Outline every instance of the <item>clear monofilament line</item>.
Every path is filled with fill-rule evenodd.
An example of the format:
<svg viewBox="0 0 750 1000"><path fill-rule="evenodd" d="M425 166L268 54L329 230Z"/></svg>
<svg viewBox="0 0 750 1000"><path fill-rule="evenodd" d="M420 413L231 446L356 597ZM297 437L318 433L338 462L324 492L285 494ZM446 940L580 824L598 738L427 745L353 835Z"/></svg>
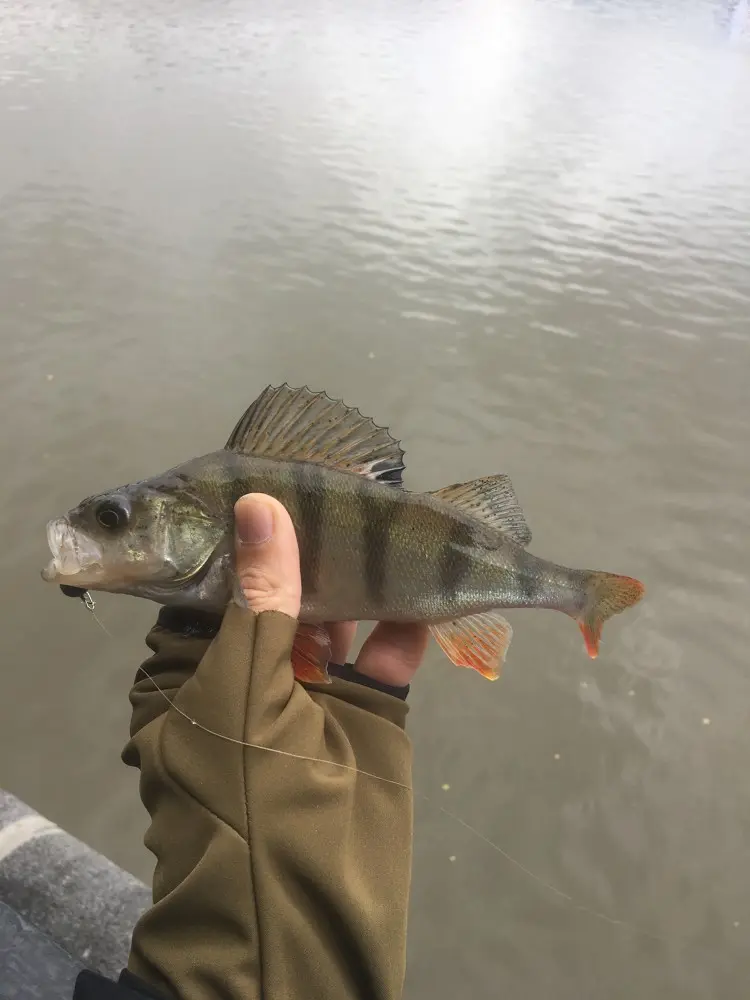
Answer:
<svg viewBox="0 0 750 1000"><path fill-rule="evenodd" d="M436 806L439 812L458 824L527 877L556 897L568 907L596 919L665 945L671 944L668 940L627 921L614 917L578 902L574 897L537 874L459 816L422 793L417 792L409 785L344 763L291 752L234 738L205 726L180 708L161 687L145 667L140 666L139 670L166 702L168 706L193 726L218 739L250 749L342 769L401 788L430 805ZM109 637L113 636L94 613L93 601L88 595L91 603L84 601L98 623Z"/></svg>

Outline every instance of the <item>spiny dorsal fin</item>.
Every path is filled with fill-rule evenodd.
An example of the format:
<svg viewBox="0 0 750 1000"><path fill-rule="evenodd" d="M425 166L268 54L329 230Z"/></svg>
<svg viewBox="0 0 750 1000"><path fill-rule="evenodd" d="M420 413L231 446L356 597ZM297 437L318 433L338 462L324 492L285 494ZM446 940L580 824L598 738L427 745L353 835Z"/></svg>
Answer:
<svg viewBox="0 0 750 1000"><path fill-rule="evenodd" d="M386 428L379 427L359 411L331 398L324 392L315 393L306 387L295 389L286 384L278 387L268 386L248 409L235 427L224 449L284 461L305 461L355 473L397 487L402 486L404 452Z"/></svg>
<svg viewBox="0 0 750 1000"><path fill-rule="evenodd" d="M489 680L496 680L499 676L513 634L511 626L499 612L492 611L429 626L431 633L451 661L457 666L473 668Z"/></svg>
<svg viewBox="0 0 750 1000"><path fill-rule="evenodd" d="M488 524L501 530L519 544L525 546L529 544L532 536L509 479L505 474L480 478L467 483L455 484L433 492L433 496L460 508Z"/></svg>

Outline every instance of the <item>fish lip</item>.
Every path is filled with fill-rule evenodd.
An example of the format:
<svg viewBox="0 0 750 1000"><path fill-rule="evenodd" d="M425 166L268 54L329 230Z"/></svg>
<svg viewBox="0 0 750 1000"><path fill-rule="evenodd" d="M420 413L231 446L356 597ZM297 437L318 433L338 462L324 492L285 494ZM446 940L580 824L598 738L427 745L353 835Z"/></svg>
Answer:
<svg viewBox="0 0 750 1000"><path fill-rule="evenodd" d="M46 582L56 582L58 575L57 566L55 560L53 559L42 569L41 574L42 579Z"/></svg>
<svg viewBox="0 0 750 1000"><path fill-rule="evenodd" d="M96 542L83 532L74 528L66 516L49 520L47 527L47 540L52 558L42 571L42 578L47 582L59 582L62 578L69 582L84 575L91 580L97 569L101 570L102 553Z"/></svg>

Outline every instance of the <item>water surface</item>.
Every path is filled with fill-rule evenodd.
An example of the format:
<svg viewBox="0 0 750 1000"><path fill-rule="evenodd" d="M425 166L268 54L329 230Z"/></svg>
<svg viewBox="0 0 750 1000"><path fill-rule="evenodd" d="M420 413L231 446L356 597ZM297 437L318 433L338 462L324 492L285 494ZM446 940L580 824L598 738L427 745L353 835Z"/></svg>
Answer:
<svg viewBox="0 0 750 1000"><path fill-rule="evenodd" d="M75 604L41 583L45 521L95 491L149 475L223 443L243 409L267 383L310 384L355 404L404 438L410 488L426 489L502 470L511 474L534 534L532 550L553 560L634 574L649 586L645 604L607 627L599 661L588 661L575 625L559 614L512 612L515 637L503 679L493 687L431 654L411 698L418 797L408 997L671 1000L745 997L750 973L749 760L750 369L750 44L718 3L547 2L275 0L27 4L8 0L0 8L0 408L3 670L0 679L0 783L144 879L151 873L135 776L118 761L129 723L127 694L155 608L131 598L102 598L98 606L112 640ZM530 876L441 810L454 812L534 874Z"/></svg>

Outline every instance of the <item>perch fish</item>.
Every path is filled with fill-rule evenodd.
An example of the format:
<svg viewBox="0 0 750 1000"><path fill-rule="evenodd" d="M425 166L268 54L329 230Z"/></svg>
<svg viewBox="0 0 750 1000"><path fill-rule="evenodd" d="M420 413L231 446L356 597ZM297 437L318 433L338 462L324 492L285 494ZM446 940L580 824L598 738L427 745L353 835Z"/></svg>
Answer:
<svg viewBox="0 0 750 1000"><path fill-rule="evenodd" d="M223 449L190 460L158 476L92 496L46 526L52 559L42 573L44 579L67 587L135 595L163 604L223 611L233 594L233 506L248 491L273 495L288 509L299 537L302 584L301 624L292 658L298 679L325 682L329 648L323 622L357 620L425 623L451 661L494 680L499 674L513 632L500 611L507 608L555 609L578 622L590 657L596 657L604 620L640 601L644 587L635 579L603 572L572 569L538 558L527 550L532 537L507 475L495 475L421 494L403 489L404 454L397 439L358 411L321 393L284 386L267 388L240 418Z"/></svg>

